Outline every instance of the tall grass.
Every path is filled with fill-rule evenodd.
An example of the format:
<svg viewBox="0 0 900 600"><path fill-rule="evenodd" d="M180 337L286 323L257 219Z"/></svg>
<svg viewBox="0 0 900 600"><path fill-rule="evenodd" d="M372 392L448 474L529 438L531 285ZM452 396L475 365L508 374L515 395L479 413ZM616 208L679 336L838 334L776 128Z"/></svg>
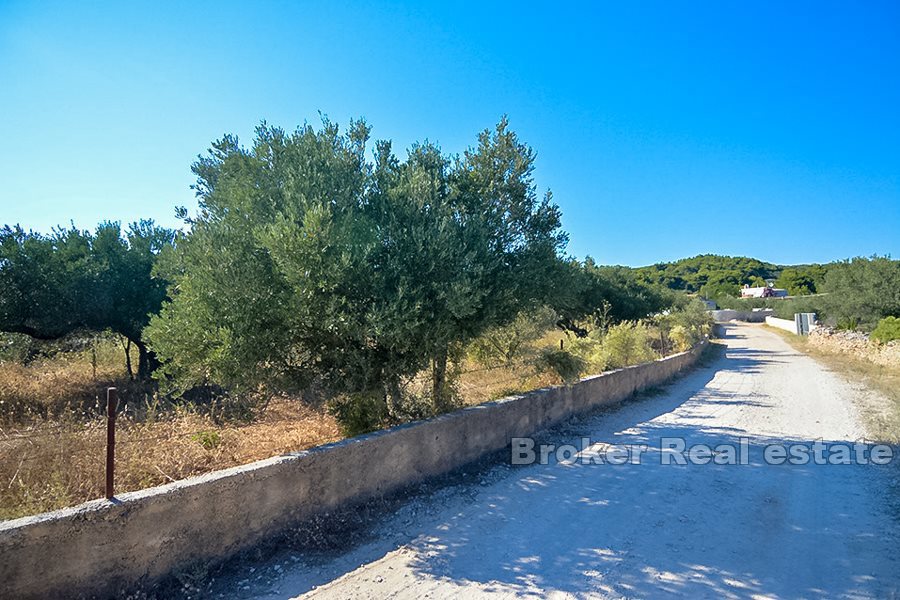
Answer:
<svg viewBox="0 0 900 600"><path fill-rule="evenodd" d="M321 406L289 397L266 398L261 404L250 403L226 414L213 402L170 402L131 380L125 368L124 351L114 338L100 338L85 346L35 354L0 361L0 519L8 519L80 503L104 495L105 389L112 384L120 388L121 408L118 422L116 474L118 494L333 441L344 436L338 421ZM589 339L580 341L560 330L542 312L538 325L528 322L527 316L513 324L514 331L493 331L477 350L461 353L453 370L458 404L470 405L546 386L572 381L582 374L647 361L677 349L677 342L666 338L676 325L695 336L699 330L680 313L644 323L624 323L603 331L597 328ZM427 372L407 383L410 398L421 397L429 385ZM406 418L420 418L427 415L413 406Z"/></svg>
<svg viewBox="0 0 900 600"><path fill-rule="evenodd" d="M337 421L320 406L289 397L274 397L245 411L231 411L241 418L225 418L211 403L175 403L155 395L152 390L132 381L125 368L124 351L115 338L101 337L84 344L24 352L7 352L0 361L0 519L9 519L68 506L103 496L105 459L105 389L117 385L121 402L117 430L116 491L123 493L334 441L344 437ZM561 382L553 374L536 372L530 365L510 364L485 369L472 362L461 365L457 385L461 404L476 404L512 393ZM539 346L558 345L563 332L541 331ZM427 386L426 377L418 385Z"/></svg>
<svg viewBox="0 0 900 600"><path fill-rule="evenodd" d="M117 429L117 492L131 491L340 439L336 422L320 408L287 398L275 398L248 419L224 419L209 405L180 405L158 398L151 389L131 380L125 366L124 350L113 337L100 336L76 347L49 347L36 352L6 354L0 365L0 520L54 509L101 497L104 493L105 443L105 388L118 386L121 403Z"/></svg>

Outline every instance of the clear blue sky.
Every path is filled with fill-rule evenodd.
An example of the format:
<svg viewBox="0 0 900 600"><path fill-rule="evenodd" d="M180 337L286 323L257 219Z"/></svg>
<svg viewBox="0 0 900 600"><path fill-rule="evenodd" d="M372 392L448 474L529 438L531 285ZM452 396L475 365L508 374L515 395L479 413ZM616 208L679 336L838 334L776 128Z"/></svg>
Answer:
<svg viewBox="0 0 900 600"><path fill-rule="evenodd" d="M427 137L454 154L473 144L476 133L507 113L515 130L538 151L537 185L552 189L571 237L569 252L607 263L638 265L708 252L752 256L780 263L810 262L877 253L900 256L900 3L742 2L499 3L209 2L98 3L0 0L0 221L47 232L56 223L92 227L102 219L129 221L145 216L173 226L175 205L194 206L190 162L225 131L247 140L260 119L291 128L324 112L340 124L362 115L374 126L374 137L393 139L397 149Z"/></svg>

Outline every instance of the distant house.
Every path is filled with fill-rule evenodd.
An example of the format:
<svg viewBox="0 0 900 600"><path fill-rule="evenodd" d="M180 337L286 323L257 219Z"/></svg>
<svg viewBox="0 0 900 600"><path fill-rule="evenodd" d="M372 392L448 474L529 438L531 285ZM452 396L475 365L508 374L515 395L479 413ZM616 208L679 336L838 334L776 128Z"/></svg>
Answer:
<svg viewBox="0 0 900 600"><path fill-rule="evenodd" d="M769 286L757 287L750 287L749 285L745 285L741 290L741 298L783 298L788 296L787 290Z"/></svg>

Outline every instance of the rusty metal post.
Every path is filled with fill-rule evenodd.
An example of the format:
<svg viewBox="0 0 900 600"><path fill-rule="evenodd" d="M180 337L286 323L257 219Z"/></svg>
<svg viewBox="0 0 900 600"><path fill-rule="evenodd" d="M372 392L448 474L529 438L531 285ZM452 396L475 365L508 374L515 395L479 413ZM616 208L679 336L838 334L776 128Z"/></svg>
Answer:
<svg viewBox="0 0 900 600"><path fill-rule="evenodd" d="M115 454L115 431L116 413L118 401L117 394L117 388L111 387L107 389L107 436L106 459L106 498L111 500L114 496L114 476Z"/></svg>

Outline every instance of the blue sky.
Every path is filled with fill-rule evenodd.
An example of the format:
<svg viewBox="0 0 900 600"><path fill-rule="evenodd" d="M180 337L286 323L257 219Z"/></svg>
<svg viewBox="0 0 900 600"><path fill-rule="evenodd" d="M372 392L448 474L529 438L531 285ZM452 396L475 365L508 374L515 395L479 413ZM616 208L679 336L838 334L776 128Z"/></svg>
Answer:
<svg viewBox="0 0 900 600"><path fill-rule="evenodd" d="M0 221L47 232L56 223L92 227L102 219L129 221L146 216L173 226L175 205L194 206L190 162L225 132L236 133L247 142L260 119L289 128L324 114L341 124L361 115L372 124L375 137L392 139L399 150L427 137L454 154L474 143L477 132L508 114L513 128L538 152L536 179L541 190L550 188L562 209L573 256L593 255L601 263L640 265L707 252L752 256L780 263L823 261L872 253L900 255L900 3L794 2L449 3L255 2L54 3L0 0Z"/></svg>

